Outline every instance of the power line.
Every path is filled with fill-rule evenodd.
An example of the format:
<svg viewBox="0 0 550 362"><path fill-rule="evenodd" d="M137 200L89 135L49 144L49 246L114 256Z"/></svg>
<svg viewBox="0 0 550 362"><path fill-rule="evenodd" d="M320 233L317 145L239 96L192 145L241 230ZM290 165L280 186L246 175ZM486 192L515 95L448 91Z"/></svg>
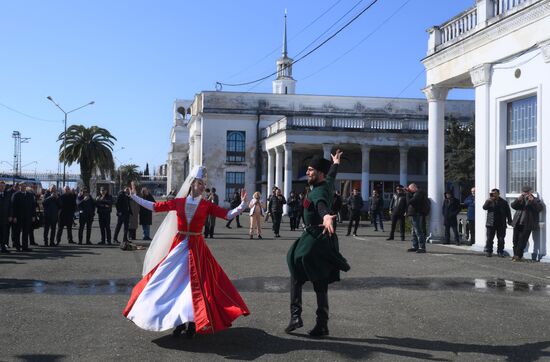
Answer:
<svg viewBox="0 0 550 362"><path fill-rule="evenodd" d="M304 59L313 53L341 32L350 25L375 4L380 0L374 0L354 17L350 20L337 31L314 48L302 56L285 67L285 69L292 65L293 65ZM252 81L240 83L227 83L217 82L215 86L220 88L223 86L240 86L252 84L266 79L278 73L276 71L266 76Z"/></svg>
<svg viewBox="0 0 550 362"><path fill-rule="evenodd" d="M229 76L227 79L231 79L247 71L262 62L269 57L279 50L280 50L280 45L271 50L270 52L254 63L235 73ZM296 38L320 19L340 3L342 0L335 1L336 2L307 25L291 37L290 40L292 40Z"/></svg>
<svg viewBox="0 0 550 362"><path fill-rule="evenodd" d="M423 68L405 87L399 92L395 98L397 98L401 96L408 88L414 84L414 83L425 71Z"/></svg>
<svg viewBox="0 0 550 362"><path fill-rule="evenodd" d="M27 114L11 107L4 104L0 103L0 107L1 106L9 110L24 116L32 119L44 122L57 123L62 122L62 120L57 121L44 119Z"/></svg>
<svg viewBox="0 0 550 362"><path fill-rule="evenodd" d="M316 71L300 79L301 82L316 75L337 62L353 51L373 35L377 32L408 4L412 0L406 0L402 5L381 23L372 31L363 38L357 43L345 52L339 56L329 63L322 67Z"/></svg>

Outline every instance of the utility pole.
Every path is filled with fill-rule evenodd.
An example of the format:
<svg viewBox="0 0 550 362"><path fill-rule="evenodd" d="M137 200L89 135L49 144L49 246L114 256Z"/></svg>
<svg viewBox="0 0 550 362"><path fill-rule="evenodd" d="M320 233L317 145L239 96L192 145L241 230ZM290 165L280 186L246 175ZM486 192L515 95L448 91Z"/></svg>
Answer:
<svg viewBox="0 0 550 362"><path fill-rule="evenodd" d="M15 184L15 177L21 174L21 143L27 143L31 139L28 137L21 137L21 133L18 131L13 131L12 136L14 140L14 155L13 170L13 174L12 179Z"/></svg>

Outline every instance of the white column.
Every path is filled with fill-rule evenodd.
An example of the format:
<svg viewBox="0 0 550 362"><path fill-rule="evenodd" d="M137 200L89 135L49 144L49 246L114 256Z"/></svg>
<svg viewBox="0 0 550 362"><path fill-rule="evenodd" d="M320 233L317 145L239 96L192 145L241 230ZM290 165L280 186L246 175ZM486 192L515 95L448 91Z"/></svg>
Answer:
<svg viewBox="0 0 550 362"><path fill-rule="evenodd" d="M370 147L366 144L361 145L362 159L361 183L361 195L365 203L366 203L369 197L370 193Z"/></svg>
<svg viewBox="0 0 550 362"><path fill-rule="evenodd" d="M284 191L284 196L288 203L291 190L292 190L292 166L293 168L292 161L292 143L285 143L284 146ZM284 205L284 214L288 214L288 205Z"/></svg>
<svg viewBox="0 0 550 362"><path fill-rule="evenodd" d="M267 186L266 195L264 195L266 199L271 195L271 191L274 185L274 150L272 149L268 149L267 152L268 156L267 157Z"/></svg>
<svg viewBox="0 0 550 362"><path fill-rule="evenodd" d="M475 185L476 191L475 214L476 244L484 245L485 225L486 213L482 208L484 202L489 196L490 187L489 182L489 127L489 88L491 76L491 64L484 64L471 70L470 74L472 82L475 88Z"/></svg>
<svg viewBox="0 0 550 362"><path fill-rule="evenodd" d="M275 148L276 152L275 173L275 184L278 188L282 188L283 186L282 181L283 183L283 147L279 146Z"/></svg>
<svg viewBox="0 0 550 362"><path fill-rule="evenodd" d="M200 165L202 165L202 149L201 134L195 134L194 139L195 137L194 147L195 145L194 156L194 164L195 166Z"/></svg>
<svg viewBox="0 0 550 362"><path fill-rule="evenodd" d="M400 175L399 179L400 184L406 187L407 186L408 168L407 170L408 164L408 154L409 148L407 147L402 146L399 148L400 154Z"/></svg>
<svg viewBox="0 0 550 362"><path fill-rule="evenodd" d="M432 85L423 89L428 101L428 196L431 201L431 208L429 228L428 233L432 242L435 240L442 240L444 235L444 229L441 211L443 202L444 194L445 177L444 172L444 154L445 102L449 89Z"/></svg>
<svg viewBox="0 0 550 362"><path fill-rule="evenodd" d="M189 148L189 164L190 170L195 166L194 159L195 155L194 142L195 142L194 137L190 137L189 140L190 147Z"/></svg>
<svg viewBox="0 0 550 362"><path fill-rule="evenodd" d="M323 144L323 157L328 160L332 160L331 156L331 152L333 145L331 144Z"/></svg>

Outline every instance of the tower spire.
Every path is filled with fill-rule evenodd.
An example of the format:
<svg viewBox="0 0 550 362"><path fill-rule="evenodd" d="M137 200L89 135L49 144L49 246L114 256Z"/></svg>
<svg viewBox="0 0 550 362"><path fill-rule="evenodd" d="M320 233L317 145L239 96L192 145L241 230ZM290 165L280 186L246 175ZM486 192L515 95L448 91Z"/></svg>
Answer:
<svg viewBox="0 0 550 362"><path fill-rule="evenodd" d="M284 25L284 32L283 41L282 56L286 58L288 54L287 51L287 11L285 8Z"/></svg>

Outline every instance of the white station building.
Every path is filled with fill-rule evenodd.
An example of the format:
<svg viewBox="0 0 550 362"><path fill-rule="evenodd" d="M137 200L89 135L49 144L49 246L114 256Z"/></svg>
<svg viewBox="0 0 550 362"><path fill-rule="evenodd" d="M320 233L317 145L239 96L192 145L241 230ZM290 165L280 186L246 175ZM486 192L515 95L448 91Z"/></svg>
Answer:
<svg viewBox="0 0 550 362"><path fill-rule="evenodd" d="M359 188L365 200L376 187L388 200L397 184L415 183L427 187L428 163L428 102L422 99L305 95L295 94L296 82L292 73L292 60L287 56L286 19L282 55L276 64L277 75L273 83L273 93L257 93L206 91L196 94L193 100L177 100L174 105L174 124L171 134L172 147L168 157L168 190L179 188L189 170L195 165L205 165L208 169L208 183L217 189L221 201L226 201L239 189L245 187L248 191L260 190L265 201L266 193L275 185L281 188L287 197L291 190L302 191L306 185L305 173L309 159L317 153L330 160L330 153L339 147L344 151L343 160L337 179L337 186L345 197L353 187ZM445 117L463 122L472 122L475 110L473 101L445 101Z"/></svg>
<svg viewBox="0 0 550 362"><path fill-rule="evenodd" d="M476 228L476 248L482 249L485 243L485 228L486 212L481 208L491 189L496 188L510 201L517 198L523 185L530 185L543 201L550 190L550 176L544 172L543 166L550 158L550 51L550 0L476 0L474 6L441 25L429 29L428 55L423 61L427 75L427 85L424 90L429 103L428 162L428 193L434 205L431 210L439 210L443 199L444 150L444 117L447 113L446 95L451 88L475 88L475 140ZM547 255L547 243L550 238L548 212L542 211L539 230L533 233L529 251L534 259L550 260ZM434 213L431 218L430 231L433 235L443 235L440 213ZM512 229L507 234L506 249L512 250Z"/></svg>

